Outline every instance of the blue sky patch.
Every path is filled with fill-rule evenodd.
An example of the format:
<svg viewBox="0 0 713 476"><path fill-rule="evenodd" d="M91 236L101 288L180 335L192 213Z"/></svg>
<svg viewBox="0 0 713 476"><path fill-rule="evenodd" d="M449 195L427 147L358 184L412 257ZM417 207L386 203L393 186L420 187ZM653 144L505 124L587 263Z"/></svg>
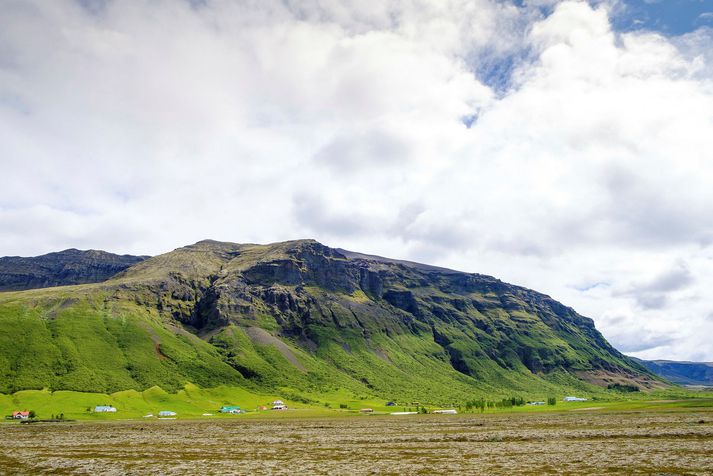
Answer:
<svg viewBox="0 0 713 476"><path fill-rule="evenodd" d="M618 31L652 30L667 36L675 36L687 33L702 27L713 27L713 0L625 0L619 7L614 10L612 18L613 27Z"/></svg>

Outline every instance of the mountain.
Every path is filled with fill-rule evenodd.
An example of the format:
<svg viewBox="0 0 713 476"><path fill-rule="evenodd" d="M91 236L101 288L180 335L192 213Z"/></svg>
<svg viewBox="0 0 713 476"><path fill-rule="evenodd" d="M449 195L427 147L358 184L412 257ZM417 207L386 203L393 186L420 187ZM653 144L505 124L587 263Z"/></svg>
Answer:
<svg viewBox="0 0 713 476"><path fill-rule="evenodd" d="M19 290L99 282L104 281L123 270L147 258L146 256L118 255L102 251L92 250L82 251L75 248L34 257L0 257L0 291Z"/></svg>
<svg viewBox="0 0 713 476"><path fill-rule="evenodd" d="M683 385L702 386L709 386L713 387L713 363L709 362L697 362L658 360L649 361L633 359L644 366L653 373L671 382Z"/></svg>
<svg viewBox="0 0 713 476"><path fill-rule="evenodd" d="M489 277L329 248L311 239L264 245L204 241L138 262L105 282L66 287L0 293L0 392L40 388L109 392L158 386L173 392L190 382L205 387L228 385L260 390L272 390L316 402L322 394L374 395L431 402L479 396L508 395L517 392L540 395L598 391L612 383L629 383L648 389L664 383L639 364L615 350L595 328L592 320L542 294Z"/></svg>

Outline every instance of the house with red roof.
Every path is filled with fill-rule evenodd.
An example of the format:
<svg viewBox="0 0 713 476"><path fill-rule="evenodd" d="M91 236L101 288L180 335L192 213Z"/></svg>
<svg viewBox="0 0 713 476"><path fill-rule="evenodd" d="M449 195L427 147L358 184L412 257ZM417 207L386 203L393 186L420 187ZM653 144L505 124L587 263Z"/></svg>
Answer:
<svg viewBox="0 0 713 476"><path fill-rule="evenodd" d="M28 411L14 411L12 415L13 420L14 419L29 419L29 416L30 412Z"/></svg>

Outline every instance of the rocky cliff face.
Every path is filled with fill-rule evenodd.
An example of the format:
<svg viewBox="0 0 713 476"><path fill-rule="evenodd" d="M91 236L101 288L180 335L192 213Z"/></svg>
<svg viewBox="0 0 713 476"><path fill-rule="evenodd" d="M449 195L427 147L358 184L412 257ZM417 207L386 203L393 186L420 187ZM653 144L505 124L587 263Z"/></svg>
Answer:
<svg viewBox="0 0 713 476"><path fill-rule="evenodd" d="M643 368L614 349L594 327L593 321L541 293L508 284L489 276L459 272L430 266L336 250L309 239L265 246L229 244L206 241L176 251L171 258L184 263L194 260L213 266L199 271L193 264L182 272L169 272L148 282L141 280L145 272L156 266L151 259L128 271L124 279L153 286L155 304L166 314L201 334L214 334L230 324L241 327L268 326L275 335L307 350L335 342L344 348L365 347L376 351L378 339L405 335L427 338L436 344L455 370L476 379L504 376L509 371L543 375L563 368L586 378L591 371L600 375L614 374L635 379L643 375L644 386L649 375Z"/></svg>
<svg viewBox="0 0 713 476"><path fill-rule="evenodd" d="M54 387L79 389L95 385L103 391L156 385L177 389L186 381L208 386L224 383L267 388L289 388L310 394L346 387L356 394L398 395L413 399L521 392L591 391L588 381L602 385L629 382L646 388L661 382L640 365L613 349L595 328L592 320L538 292L505 283L492 277L331 249L311 239L266 245L237 244L205 241L139 262L105 282L41 297L29 291L3 304L0 293L0 317L26 332L29 321L12 321L20 308L37 320L37 331L44 341L43 361L32 366L47 370L41 380L35 372L23 374L26 347L7 341L14 354L3 356L8 368L1 372L14 389L49 380ZM99 344L114 358L101 365L93 357ZM77 336L77 325L87 336ZM95 344L83 354L87 342Z"/></svg>
<svg viewBox="0 0 713 476"><path fill-rule="evenodd" d="M118 255L96 250L80 251L72 248L64 251L34 257L0 257L0 291L19 290L57 286L101 282L108 279L126 268L147 258L142 256Z"/></svg>

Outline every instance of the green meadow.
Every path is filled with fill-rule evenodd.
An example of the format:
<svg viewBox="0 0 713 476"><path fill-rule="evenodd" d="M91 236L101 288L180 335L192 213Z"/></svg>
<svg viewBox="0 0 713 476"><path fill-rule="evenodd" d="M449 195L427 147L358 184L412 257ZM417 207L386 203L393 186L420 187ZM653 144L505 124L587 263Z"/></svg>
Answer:
<svg viewBox="0 0 713 476"><path fill-rule="evenodd" d="M26 390L11 394L0 394L0 415L8 415L17 410L33 410L39 419L48 419L63 414L65 419L80 420L115 420L140 419L149 414L157 415L162 409L177 412L177 418L228 418L344 416L362 414L358 411L368 407L376 413L415 411L424 408L428 411L445 408L456 408L460 413L489 414L514 413L532 413L578 411L631 411L686 410L713 407L713 392L696 392L676 387L648 393L617 395L594 396L583 402L562 402L563 396L558 395L556 404L537 406L526 405L503 408L487 408L482 411L476 408L466 408L465 402L454 401L451 405L438 405L427 402L396 401L396 406L386 406L386 400L374 397L367 398L341 391L322 394L320 403L305 404L298 395L297 399L284 396L293 394L288 390L282 393L263 394L240 388L223 386L207 389L190 384L178 392L170 393L158 387L153 387L143 391L129 390L112 393L99 393L68 391ZM240 415L224 415L216 412L222 405L237 405L246 412ZM286 411L269 410L271 402L278 399L284 401L290 408ZM98 405L111 405L117 409L117 413L96 413L92 410ZM533 402L542 398L527 398Z"/></svg>

